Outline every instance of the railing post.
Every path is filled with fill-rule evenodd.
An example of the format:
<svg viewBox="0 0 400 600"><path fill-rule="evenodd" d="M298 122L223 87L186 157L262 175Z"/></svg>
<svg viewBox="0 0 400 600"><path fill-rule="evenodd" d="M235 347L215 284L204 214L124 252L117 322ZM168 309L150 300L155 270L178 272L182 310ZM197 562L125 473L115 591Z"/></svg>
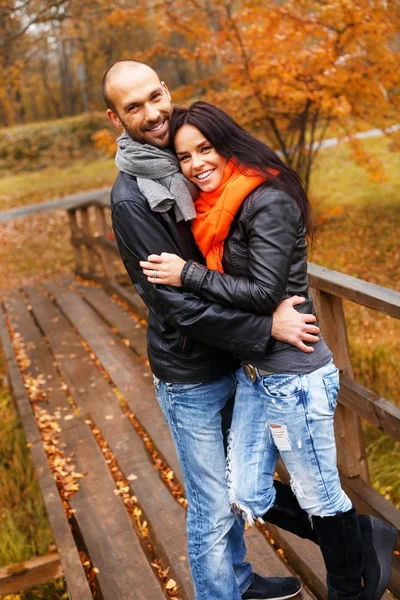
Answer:
<svg viewBox="0 0 400 600"><path fill-rule="evenodd" d="M345 318L342 299L316 289L311 289L323 337L333 354L335 363L339 370L349 377L354 378L349 348ZM335 415L335 430L337 445L338 464L340 472L349 477L359 476L369 483L369 474L363 435L360 418L352 411L338 403Z"/></svg>
<svg viewBox="0 0 400 600"><path fill-rule="evenodd" d="M104 275L113 282L114 278L113 257L110 256L106 248L101 248L100 253L104 274ZM97 231L100 236L106 238L107 234L107 224L105 216L105 208L98 206L94 206L95 215Z"/></svg>
<svg viewBox="0 0 400 600"><path fill-rule="evenodd" d="M88 207L84 207L80 209L82 229L84 237L89 238L91 237L89 215L89 211ZM88 257L88 271L93 274L97 273L96 272L96 256L92 248L87 244L85 244L86 248L86 252Z"/></svg>
<svg viewBox="0 0 400 600"><path fill-rule="evenodd" d="M79 236L79 227L77 222L76 213L76 209L68 210L68 214L70 226L71 234L71 242L73 246L75 258L75 272L82 271L83 267L83 258L81 246L78 244L77 240Z"/></svg>

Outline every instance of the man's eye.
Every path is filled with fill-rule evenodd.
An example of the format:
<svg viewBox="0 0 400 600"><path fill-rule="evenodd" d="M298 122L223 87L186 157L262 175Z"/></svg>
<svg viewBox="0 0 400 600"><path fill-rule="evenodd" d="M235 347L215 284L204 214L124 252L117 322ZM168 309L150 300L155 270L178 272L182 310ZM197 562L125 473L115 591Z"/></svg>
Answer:
<svg viewBox="0 0 400 600"><path fill-rule="evenodd" d="M131 105L128 110L128 112L132 112L138 109L138 105Z"/></svg>

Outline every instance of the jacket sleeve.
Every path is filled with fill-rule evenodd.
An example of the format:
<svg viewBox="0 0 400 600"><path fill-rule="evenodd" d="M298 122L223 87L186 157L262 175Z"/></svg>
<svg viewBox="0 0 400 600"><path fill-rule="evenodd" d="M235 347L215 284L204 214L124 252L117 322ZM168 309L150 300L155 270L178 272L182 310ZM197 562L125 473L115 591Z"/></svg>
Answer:
<svg viewBox="0 0 400 600"><path fill-rule="evenodd" d="M139 260L146 260L149 254L165 252L180 254L179 248L167 231L163 223L140 203L129 200L120 199L113 206L113 228L122 259L134 286L144 302L156 318L159 313L176 329L202 342L234 353L240 345L245 351L256 352L266 352L271 332L272 318L248 313L237 309L224 307L215 302L197 297L190 293L184 293L182 288L149 283L139 264Z"/></svg>
<svg viewBox="0 0 400 600"><path fill-rule="evenodd" d="M248 245L248 263L249 277L239 277L211 270L193 261L187 263L182 274L183 291L199 294L204 299L258 314L271 315L285 296L296 242L304 239L304 226L300 210L294 200L282 191L260 188L251 200L244 216Z"/></svg>

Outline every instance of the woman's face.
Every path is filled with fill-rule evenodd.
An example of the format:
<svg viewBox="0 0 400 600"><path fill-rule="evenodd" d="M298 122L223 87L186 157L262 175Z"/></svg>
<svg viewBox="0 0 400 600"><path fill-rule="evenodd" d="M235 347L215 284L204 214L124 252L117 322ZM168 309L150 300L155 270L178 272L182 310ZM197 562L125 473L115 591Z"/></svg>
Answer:
<svg viewBox="0 0 400 600"><path fill-rule="evenodd" d="M178 131L175 137L174 144L176 153L179 160L182 173L202 191L207 192L212 192L221 184L227 159L218 154L210 143L197 128L188 124L184 124Z"/></svg>

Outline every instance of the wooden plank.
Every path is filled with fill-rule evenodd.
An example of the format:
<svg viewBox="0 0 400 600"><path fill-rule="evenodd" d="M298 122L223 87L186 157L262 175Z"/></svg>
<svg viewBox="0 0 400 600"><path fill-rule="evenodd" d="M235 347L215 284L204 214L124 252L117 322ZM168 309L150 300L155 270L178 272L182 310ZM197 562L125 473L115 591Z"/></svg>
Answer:
<svg viewBox="0 0 400 600"><path fill-rule="evenodd" d="M352 277L336 271L331 270L316 264L308 263L308 273L311 286L329 294L350 300L357 303L384 313L396 318L400 318L400 293L393 290Z"/></svg>
<svg viewBox="0 0 400 600"><path fill-rule="evenodd" d="M352 477L360 475L369 482L369 472L360 418L353 412L339 403L335 413L335 427L337 454L339 470L346 475ZM353 379L353 373L342 300L318 290L312 290L317 314L320 320L322 334L327 344L332 351L336 367L349 377Z"/></svg>
<svg viewBox="0 0 400 600"><path fill-rule="evenodd" d="M101 288L90 286L85 287L79 286L78 289L88 303L111 328L116 328L120 336L128 340L132 350L142 358L147 358L147 353L146 330L141 324L131 318L129 314L110 298L108 294Z"/></svg>
<svg viewBox="0 0 400 600"><path fill-rule="evenodd" d="M265 577L286 577L291 575L300 576L305 584L305 582L301 576L291 564L287 565L278 555L276 551L257 527L250 527L245 533L245 539L247 547L247 552L245 560L251 561L254 571ZM311 600L313 598L304 585L302 590L296 598L300 600ZM317 556L317 561L320 559Z"/></svg>
<svg viewBox="0 0 400 600"><path fill-rule="evenodd" d="M149 540L157 550L157 554L171 569L171 575L178 583L184 597L190 599L194 597L188 561L186 553L186 527L184 510L172 499L168 490L154 469L143 443L121 410L116 396L111 392L110 387L96 367L80 344L79 339L65 318L58 311L48 298L29 288L29 299L37 319L44 331L58 360L60 371L83 415L88 415L98 427L116 457L118 464L126 479L133 474L136 478L130 485L132 494L136 496L143 511L150 530ZM61 355L66 345L73 355ZM75 296L78 301L88 307L79 297Z"/></svg>
<svg viewBox="0 0 400 600"><path fill-rule="evenodd" d="M37 472L39 482L45 502L46 507L54 538L59 552L62 557L64 574L66 579L71 600L92 600L92 595L84 571L52 473L47 460L36 424L14 354L4 317L3 311L0 311L0 330L1 340L6 360L11 389L27 438L32 456Z"/></svg>
<svg viewBox="0 0 400 600"><path fill-rule="evenodd" d="M62 439L67 443L66 452L73 452L77 471L86 475L80 480L78 492L69 500L72 507L89 555L94 567L98 568L97 580L104 600L127 600L151 598L157 600L166 600L158 580L144 553L133 526L132 521L125 508L120 497L115 495L116 487L108 467L104 461L102 452L93 438L88 428L84 429L84 423L80 428L78 419L75 426L68 431L68 437Z"/></svg>
<svg viewBox="0 0 400 600"><path fill-rule="evenodd" d="M370 390L359 384L349 377L342 373L341 378L341 384L339 396L339 401L349 409L365 419L390 436L395 439L400 440L400 407L382 397Z"/></svg>
<svg viewBox="0 0 400 600"><path fill-rule="evenodd" d="M167 424L155 397L150 370L137 359L130 349L125 346L100 318L90 308L85 301L69 290L60 287L52 283L44 286L52 295L63 312L80 334L88 343L115 384L126 399L130 408L143 426L153 441L161 455L165 457L179 482L183 485L183 478L169 429ZM45 313L42 319L46 319Z"/></svg>
<svg viewBox="0 0 400 600"><path fill-rule="evenodd" d="M24 589L32 588L47 583L52 580L63 576L63 572L59 555L57 554L52 554L47 556L35 557L26 561L0 568L0 594L5 595L14 594Z"/></svg>
<svg viewBox="0 0 400 600"><path fill-rule="evenodd" d="M143 551L131 521L120 498L115 495L115 483L105 462L101 451L84 421L85 415L69 419L66 424L62 423L61 440L65 445L66 453L73 453L77 472L87 473L79 483L79 490L70 500L71 507L76 511L75 518L88 553L93 563L100 571L97 578L104 599L145 598L146 589L160 599L164 598L158 581ZM33 366L47 377L50 373L53 384L57 390L58 375L54 376L53 360L31 317L25 312L28 318L14 304L14 317L19 316L19 323L31 343L27 347ZM41 297L54 311L53 315L44 307L45 314L59 334L61 342L57 350L62 352L69 341L67 336L71 329L47 298ZM75 369L82 370L82 364L75 363ZM104 391L98 391L104 398ZM64 393L64 401L69 405ZM111 395L116 405L115 396ZM75 362L69 358L68 362ZM106 382L102 380L107 389Z"/></svg>

